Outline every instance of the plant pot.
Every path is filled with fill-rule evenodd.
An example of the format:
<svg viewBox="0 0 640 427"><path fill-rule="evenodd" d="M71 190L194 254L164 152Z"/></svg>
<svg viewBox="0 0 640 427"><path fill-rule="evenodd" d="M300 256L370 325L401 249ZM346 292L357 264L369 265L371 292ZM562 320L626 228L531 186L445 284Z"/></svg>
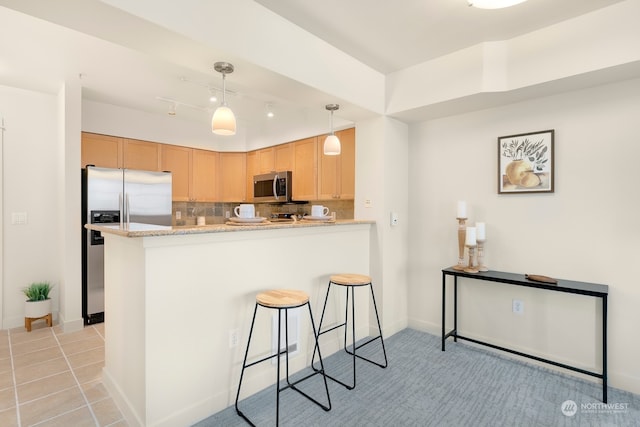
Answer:
<svg viewBox="0 0 640 427"><path fill-rule="evenodd" d="M40 318L45 316L51 313L52 301L50 298L45 300L37 301L25 301L25 318Z"/></svg>

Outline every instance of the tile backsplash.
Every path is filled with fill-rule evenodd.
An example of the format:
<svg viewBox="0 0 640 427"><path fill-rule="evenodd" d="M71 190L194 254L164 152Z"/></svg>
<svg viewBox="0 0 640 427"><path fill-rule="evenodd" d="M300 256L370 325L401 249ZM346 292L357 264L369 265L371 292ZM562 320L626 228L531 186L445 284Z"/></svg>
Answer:
<svg viewBox="0 0 640 427"><path fill-rule="evenodd" d="M226 212L230 215L234 215L233 210L240 203L188 202L173 202L172 211L172 223L177 226L196 225L197 216L205 216L205 224L211 224L224 223L226 219ZM294 213L298 215L311 214L311 205L318 204L329 207L330 212L336 212L336 219L354 219L354 200L327 200L320 201L309 202L305 204L295 204L279 205L264 203L255 203L256 216L260 216L270 218L272 214L279 213ZM180 215L180 219L176 218Z"/></svg>

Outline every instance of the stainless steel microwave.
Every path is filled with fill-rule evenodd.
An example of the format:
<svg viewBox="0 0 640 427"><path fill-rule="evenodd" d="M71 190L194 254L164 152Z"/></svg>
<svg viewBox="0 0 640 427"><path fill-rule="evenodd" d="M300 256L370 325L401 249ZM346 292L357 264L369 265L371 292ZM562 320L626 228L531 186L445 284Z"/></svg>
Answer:
<svg viewBox="0 0 640 427"><path fill-rule="evenodd" d="M275 172L253 176L253 200L256 202L291 202L292 194L292 171L284 171L280 172Z"/></svg>

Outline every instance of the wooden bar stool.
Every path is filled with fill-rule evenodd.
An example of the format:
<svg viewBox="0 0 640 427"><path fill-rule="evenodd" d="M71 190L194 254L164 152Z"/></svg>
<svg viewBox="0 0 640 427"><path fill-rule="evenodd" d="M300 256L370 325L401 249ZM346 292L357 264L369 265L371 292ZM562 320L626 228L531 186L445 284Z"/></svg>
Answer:
<svg viewBox="0 0 640 427"><path fill-rule="evenodd" d="M273 358L277 358L276 397L276 425L279 425L279 396L281 391L291 388L316 404L326 411L332 409L326 377L318 343L318 337L314 323L308 295L304 291L296 290L271 290L260 293L256 296L256 301L240 378L235 404L236 412L251 425L255 424L238 408L238 402L245 369ZM312 373L294 382L290 382L289 375L288 309L298 308L304 305L308 307L310 319L315 341L314 350L314 357L317 349L320 362L320 369L314 369ZM248 364L247 360L258 306L278 310L278 333L276 353ZM328 405L324 405L296 387L297 384L320 373L323 377ZM280 387L280 357L285 354L286 378L286 386ZM281 351L281 313L284 309L285 321L285 349Z"/></svg>
<svg viewBox="0 0 640 427"><path fill-rule="evenodd" d="M353 357L353 380L352 384L348 384L337 379L325 373L326 376L350 390L356 387L356 357L383 368L388 366L386 351L383 340L379 317L373 289L371 277L365 275L355 274L337 274L330 277L320 322L318 328L318 337L323 334L344 326L344 350ZM378 327L379 334L365 342L356 346L355 331L355 307L354 288L369 285ZM322 326L328 299L332 285L344 286L346 290L345 319L343 323L322 331ZM356 350L380 338L384 358L384 363L380 363L356 354ZM349 305L349 290L351 290L351 326L352 344L353 350L349 351L347 344L347 328ZM312 367L314 366L315 356L315 349L312 358ZM322 364L320 369L325 370Z"/></svg>

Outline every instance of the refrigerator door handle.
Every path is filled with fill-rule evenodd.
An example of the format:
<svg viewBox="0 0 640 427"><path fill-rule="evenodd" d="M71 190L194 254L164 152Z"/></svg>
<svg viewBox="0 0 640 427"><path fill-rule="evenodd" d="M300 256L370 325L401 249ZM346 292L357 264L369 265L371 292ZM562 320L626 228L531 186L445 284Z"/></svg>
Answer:
<svg viewBox="0 0 640 427"><path fill-rule="evenodd" d="M120 224L120 228L125 228L123 227L124 223L124 214L123 197L123 193L119 193L119 207L118 205L119 212Z"/></svg>
<svg viewBox="0 0 640 427"><path fill-rule="evenodd" d="M125 207L126 223L126 227L128 230L130 223L130 197L129 193L125 193Z"/></svg>
<svg viewBox="0 0 640 427"><path fill-rule="evenodd" d="M278 189L278 185L277 187L279 177L278 177L277 173L274 177L273 182L273 194L275 198L275 200L279 200Z"/></svg>

